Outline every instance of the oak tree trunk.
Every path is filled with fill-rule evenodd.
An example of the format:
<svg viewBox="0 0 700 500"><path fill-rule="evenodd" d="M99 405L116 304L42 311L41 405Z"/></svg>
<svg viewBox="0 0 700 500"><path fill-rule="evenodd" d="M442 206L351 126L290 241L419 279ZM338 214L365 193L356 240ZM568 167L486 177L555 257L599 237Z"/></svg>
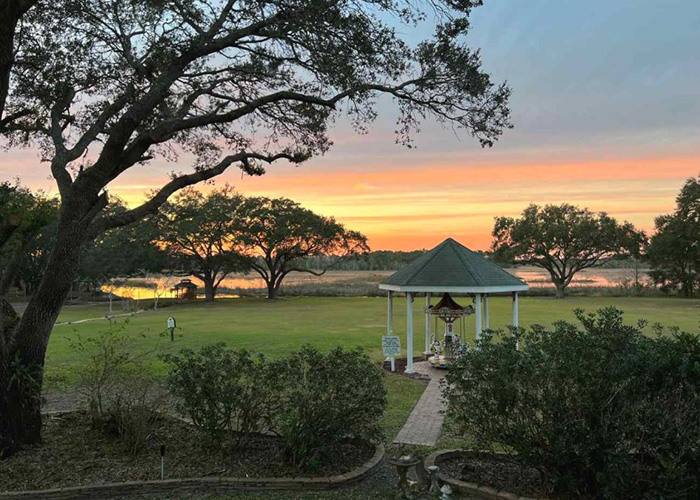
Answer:
<svg viewBox="0 0 700 500"><path fill-rule="evenodd" d="M279 290L281 284L281 280L278 280L273 278L266 282L267 288L267 300L276 300Z"/></svg>
<svg viewBox="0 0 700 500"><path fill-rule="evenodd" d="M563 298L565 297L565 293L566 285L563 283L558 281L554 283L556 288L556 298Z"/></svg>
<svg viewBox="0 0 700 500"><path fill-rule="evenodd" d="M83 215L92 204L89 200L84 199L64 207L60 219L57 237L41 282L16 326L4 335L7 349L0 362L0 456L7 456L24 444L41 443L41 393L45 355L50 333L70 288L78 266L79 257L86 238L88 218Z"/></svg>
<svg viewBox="0 0 700 500"><path fill-rule="evenodd" d="M216 288L214 282L214 278L205 277L202 281L204 282L205 294L205 302L214 302L216 294Z"/></svg>

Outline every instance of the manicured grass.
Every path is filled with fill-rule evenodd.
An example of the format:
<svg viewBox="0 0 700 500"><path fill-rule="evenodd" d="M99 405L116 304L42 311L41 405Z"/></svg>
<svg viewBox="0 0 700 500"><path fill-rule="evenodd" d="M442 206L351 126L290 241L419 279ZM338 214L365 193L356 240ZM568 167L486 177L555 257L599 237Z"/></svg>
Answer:
<svg viewBox="0 0 700 500"><path fill-rule="evenodd" d="M395 375L389 375L385 378L388 396L387 399L387 407L383 419L382 424L387 441L393 441L399 431L405 423L413 408L425 389L426 384L403 376Z"/></svg>
<svg viewBox="0 0 700 500"><path fill-rule="evenodd" d="M386 299L353 297L349 298L284 298L273 302L256 298L221 300L211 304L197 302L144 312L128 318L121 317L113 320L117 325L127 323L126 330L134 335L144 334L143 344L149 348L166 343L162 335L166 329L166 319L173 315L178 321L177 340L170 348L197 347L214 342L224 342L231 347L260 351L272 357L280 356L308 342L323 350L339 345L364 348L374 359L381 359L380 340L386 329ZM625 311L627 320L631 322L640 318L697 332L700 321L700 301L669 298L591 297L574 297L561 300L543 297L525 297L520 300L520 326L538 323L547 325L557 320L576 321L572 309L581 308L592 311L612 304ZM106 319L76 324L58 325L54 327L48 349L47 370L49 374L64 374L80 360L70 345L77 335L88 336L109 325ZM89 306L65 307L58 322L102 317L108 312L108 304ZM502 328L511 322L511 300L506 297L491 297L491 328ZM420 296L414 303L415 350L418 354L424 344L424 299ZM402 345L405 349L405 299L395 299L394 332L402 337ZM467 318L465 339L474 340L474 316ZM468 299L457 298L464 305Z"/></svg>

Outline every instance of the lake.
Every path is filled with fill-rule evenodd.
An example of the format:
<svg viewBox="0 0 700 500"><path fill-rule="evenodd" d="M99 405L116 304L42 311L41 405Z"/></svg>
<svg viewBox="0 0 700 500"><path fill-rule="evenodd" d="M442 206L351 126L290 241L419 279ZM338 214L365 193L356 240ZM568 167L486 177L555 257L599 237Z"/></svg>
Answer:
<svg viewBox="0 0 700 500"><path fill-rule="evenodd" d="M293 273L286 277L282 286L293 287L315 285L364 285L370 287L378 284L383 279L393 273L393 271L329 271L320 277L305 273ZM112 291L115 295L132 298L137 300L154 298L155 294L159 293L161 297L171 297L170 289L183 277L167 276L152 277L121 280L112 285L107 285L102 288L106 292ZM635 277L635 269L618 269L595 268L580 271L569 286L577 288L609 288L634 283ZM265 290L264 282L256 273L246 275L236 275L226 278L220 286L220 297L232 296L239 292ZM526 282L532 288L548 288L552 286L548 273L541 269L529 266L507 269L507 271ZM640 281L645 282L649 281L648 270L638 270ZM203 283L196 278L189 277L193 282L201 287L199 292L203 292Z"/></svg>

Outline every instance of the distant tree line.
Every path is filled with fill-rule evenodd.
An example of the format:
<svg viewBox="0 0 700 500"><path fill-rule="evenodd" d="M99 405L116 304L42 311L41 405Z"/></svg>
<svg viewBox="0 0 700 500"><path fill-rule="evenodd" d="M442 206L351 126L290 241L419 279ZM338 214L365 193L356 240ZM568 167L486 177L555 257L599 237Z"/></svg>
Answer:
<svg viewBox="0 0 700 500"><path fill-rule="evenodd" d="M268 298L275 299L285 277L292 272L304 272L319 275L329 270L356 271L388 271L400 269L427 251L370 251L364 235L347 229L332 218L316 214L285 198L245 197L226 186L206 194L192 188L186 189L165 204L159 214L137 223L108 231L86 246L81 255L74 286L94 292L116 279L163 273L180 276L193 276L203 281L206 300L213 300L223 280L233 273L255 272L265 281ZM690 178L677 196L675 212L656 217L654 234L650 237L627 222L619 222L605 213L597 213L567 204L526 207L519 218L498 217L494 225L494 242L490 250L481 254L502 266L531 265L545 269L549 273L559 297L563 296L576 275L583 270L594 267L651 267L650 277L661 290L690 297L700 293L700 178ZM5 295L13 285L31 296L40 283L55 236L58 210L57 202L40 192L33 193L19 184L0 183L1 238L5 239L0 251L0 295ZM123 202L117 199L106 209L112 216L128 211Z"/></svg>

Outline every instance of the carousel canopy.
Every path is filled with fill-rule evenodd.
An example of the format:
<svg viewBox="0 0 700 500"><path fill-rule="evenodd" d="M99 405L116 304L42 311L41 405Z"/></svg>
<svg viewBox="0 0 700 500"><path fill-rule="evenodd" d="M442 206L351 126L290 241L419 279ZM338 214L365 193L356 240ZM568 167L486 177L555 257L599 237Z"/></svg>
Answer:
<svg viewBox="0 0 700 500"><path fill-rule="evenodd" d="M425 292L498 293L522 291L528 290L528 285L492 262L482 257L450 237L440 244L402 269L382 281L378 288L385 290L403 292Z"/></svg>

